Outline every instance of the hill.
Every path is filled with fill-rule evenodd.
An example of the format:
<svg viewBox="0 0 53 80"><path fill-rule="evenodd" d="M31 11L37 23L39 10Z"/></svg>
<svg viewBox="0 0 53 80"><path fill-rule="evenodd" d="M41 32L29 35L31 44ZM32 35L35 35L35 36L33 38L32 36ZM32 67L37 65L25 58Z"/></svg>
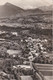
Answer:
<svg viewBox="0 0 53 80"><path fill-rule="evenodd" d="M33 12L38 13L42 13L43 11L41 9L37 8L33 9L29 9L25 11L28 12L32 12L35 13Z"/></svg>

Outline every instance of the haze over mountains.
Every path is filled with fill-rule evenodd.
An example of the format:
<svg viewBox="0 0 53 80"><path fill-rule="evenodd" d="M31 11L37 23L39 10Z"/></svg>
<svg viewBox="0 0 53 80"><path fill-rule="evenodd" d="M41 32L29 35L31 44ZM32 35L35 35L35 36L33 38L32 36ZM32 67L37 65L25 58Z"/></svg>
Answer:
<svg viewBox="0 0 53 80"><path fill-rule="evenodd" d="M46 11L53 11L53 5L49 5L51 6L44 6L40 7L41 10Z"/></svg>
<svg viewBox="0 0 53 80"><path fill-rule="evenodd" d="M50 10L48 11L53 10L53 6L51 9L52 4L51 6L45 6L38 8L25 10L19 7L7 2L8 3L3 4L5 5L0 6L0 17L10 16L13 15L20 14L24 12L27 13L25 12L32 13L41 13L46 10L46 11Z"/></svg>

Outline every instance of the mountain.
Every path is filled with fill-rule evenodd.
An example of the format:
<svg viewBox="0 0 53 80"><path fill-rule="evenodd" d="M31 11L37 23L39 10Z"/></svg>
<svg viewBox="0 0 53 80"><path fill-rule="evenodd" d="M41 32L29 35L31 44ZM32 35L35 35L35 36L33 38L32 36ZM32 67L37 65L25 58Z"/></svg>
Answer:
<svg viewBox="0 0 53 80"><path fill-rule="evenodd" d="M51 6L42 6L38 9L44 10L42 11L53 11L53 5L49 5Z"/></svg>
<svg viewBox="0 0 53 80"><path fill-rule="evenodd" d="M15 15L24 11L23 9L14 5L10 3L7 3L1 6L0 7L0 17L11 16L11 15Z"/></svg>

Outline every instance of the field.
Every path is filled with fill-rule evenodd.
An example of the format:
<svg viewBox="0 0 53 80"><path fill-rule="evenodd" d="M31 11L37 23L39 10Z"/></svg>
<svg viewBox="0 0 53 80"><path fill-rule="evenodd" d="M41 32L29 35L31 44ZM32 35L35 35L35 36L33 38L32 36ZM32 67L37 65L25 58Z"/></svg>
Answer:
<svg viewBox="0 0 53 80"><path fill-rule="evenodd" d="M38 71L40 71L43 75L45 79L46 80L52 80L53 78L53 64L49 65L51 64L37 64L36 62L35 67L37 67Z"/></svg>

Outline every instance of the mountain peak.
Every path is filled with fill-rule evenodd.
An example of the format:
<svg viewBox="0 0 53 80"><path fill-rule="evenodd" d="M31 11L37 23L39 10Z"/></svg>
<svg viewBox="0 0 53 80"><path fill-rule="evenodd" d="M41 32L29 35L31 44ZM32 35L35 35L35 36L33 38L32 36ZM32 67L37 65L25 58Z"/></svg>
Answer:
<svg viewBox="0 0 53 80"><path fill-rule="evenodd" d="M5 5L10 5L12 3L6 2Z"/></svg>
<svg viewBox="0 0 53 80"><path fill-rule="evenodd" d="M23 12L24 10L21 8L17 6L16 6L13 4L6 2L8 3L6 3L0 7L0 16L2 17L5 16L3 17L7 16L10 16L19 14Z"/></svg>

